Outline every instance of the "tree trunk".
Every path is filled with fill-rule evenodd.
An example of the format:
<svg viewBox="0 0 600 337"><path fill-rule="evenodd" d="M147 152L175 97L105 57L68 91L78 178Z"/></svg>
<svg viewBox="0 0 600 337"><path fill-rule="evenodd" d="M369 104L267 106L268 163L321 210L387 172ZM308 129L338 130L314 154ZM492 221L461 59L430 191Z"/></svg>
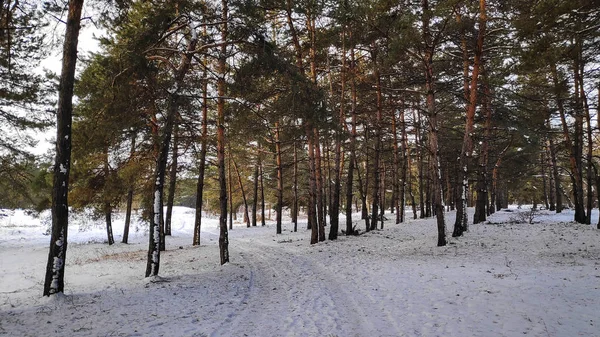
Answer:
<svg viewBox="0 0 600 337"><path fill-rule="evenodd" d="M596 186L597 191L600 191L600 176L597 168L593 164L593 168L595 172ZM597 193L597 201L600 206L600 193ZM597 229L600 229L600 216L597 225ZM599 98L600 100L600 95Z"/></svg>
<svg viewBox="0 0 600 337"><path fill-rule="evenodd" d="M346 74L346 59L345 36L345 29L342 32L342 66L340 75L341 79L340 109L339 114L339 124L336 133L335 145L334 184L333 194L331 198L330 217L330 226L329 240L336 240L338 236L339 226L339 213L341 186L341 172L342 168L341 164L342 150L341 152L342 135L346 121L345 112L345 96Z"/></svg>
<svg viewBox="0 0 600 337"><path fill-rule="evenodd" d="M426 102L429 125L429 151L431 155L430 166L430 170L432 178L432 190L436 213L438 234L437 246L444 246L447 244L446 237L446 230L444 210L442 203L442 184L439 158L438 131L439 126L437 112L435 108L433 61L434 46L429 26L430 21L428 4L428 0L422 0L423 14L423 36L425 44L425 52L423 60L424 64L426 89Z"/></svg>
<svg viewBox="0 0 600 337"><path fill-rule="evenodd" d="M276 234L282 234L282 221L283 199L283 172L281 150L281 144L279 123L277 121L275 124L275 142L277 174L277 194L276 217Z"/></svg>
<svg viewBox="0 0 600 337"><path fill-rule="evenodd" d="M206 158L208 143L208 81L207 60L205 56L203 60L204 66L202 85L202 113L201 136L201 143L200 156L198 160L198 167L199 171L197 181L195 212L195 217L193 241L193 246L200 245L203 201L204 181L205 176Z"/></svg>
<svg viewBox="0 0 600 337"><path fill-rule="evenodd" d="M577 173L574 173L575 179L574 189L575 211L575 220L579 223L587 223L587 217L585 212L583 182L583 165L582 161L583 157L583 148L584 144L583 137L583 123L584 115L581 97L579 88L580 86L579 65L581 64L581 42L579 39L576 44L577 46L577 52L574 61L574 94L575 98L574 115L574 136L573 151L575 155Z"/></svg>
<svg viewBox="0 0 600 337"><path fill-rule="evenodd" d="M178 123L175 123L174 128L173 144L171 169L169 173L169 182L167 203L167 207L165 221L165 235L171 235L171 224L173 207L177 176L178 166L178 156L179 130Z"/></svg>
<svg viewBox="0 0 600 337"><path fill-rule="evenodd" d="M314 127L313 129L314 137L315 145L314 143L315 155L315 170L316 192L317 211L318 231L318 238L319 242L326 240L325 231L325 227L326 223L325 218L325 205L323 185L322 168L321 161L320 138L320 134L318 128Z"/></svg>
<svg viewBox="0 0 600 337"><path fill-rule="evenodd" d="M497 181L498 173L497 166L495 166L492 170L491 190L490 197L490 204L492 208L492 213L494 213L499 210L502 208L498 206L498 201L497 193L498 195L497 186ZM499 165L498 161L496 164Z"/></svg>
<svg viewBox="0 0 600 337"><path fill-rule="evenodd" d="M456 219L452 236L455 237L461 236L463 232L468 230L467 205L468 177L468 170L470 157L472 156L473 146L472 136L474 128L474 117L477 104L478 81L480 69L482 66L482 57L487 18L486 13L486 0L479 0L479 16L477 45L475 51L472 74L469 89L469 99L466 112L465 129L460 159L461 184L460 188L460 192L456 201L457 207Z"/></svg>
<svg viewBox="0 0 600 337"><path fill-rule="evenodd" d="M556 183L554 177L552 173L553 168L548 143L548 139L546 139L544 150L545 155L544 156L546 160L545 164L547 168L546 174L548 175L549 189L548 193L549 209L551 211L556 211ZM552 136L548 136L549 139Z"/></svg>
<svg viewBox="0 0 600 337"><path fill-rule="evenodd" d="M218 75L217 86L218 95L217 104L217 161L220 193L219 195L220 211L219 226L220 230L219 241L220 261L221 265L229 262L229 246L227 222L227 187L225 171L225 95L226 84L225 79L227 54L227 46L225 43L228 37L228 0L221 0L222 11L221 20L222 20L221 39L223 43L221 46L218 58L218 67L217 71Z"/></svg>
<svg viewBox="0 0 600 337"><path fill-rule="evenodd" d="M295 140L294 142L293 147L294 155L293 153L294 158L293 169L293 199L292 216L292 220L294 224L293 232L297 232L298 222L298 212L299 214L298 205L299 204L298 197L298 162L297 145Z"/></svg>
<svg viewBox="0 0 600 337"><path fill-rule="evenodd" d="M327 135L324 141L325 145L324 147L325 155L324 159L325 161L325 170L323 178L324 180L324 212L325 220L327 220L327 215L331 216L330 211L331 213L332 193L331 182L332 180L330 148L330 141Z"/></svg>
<svg viewBox="0 0 600 337"><path fill-rule="evenodd" d="M491 200L491 204L496 205L496 209L499 210L503 207L502 198L498 196L498 177L499 173L498 172L501 165L502 161L504 155L511 146L510 142L498 155L496 162L492 171L492 179L491 186L492 184Z"/></svg>
<svg viewBox="0 0 600 337"><path fill-rule="evenodd" d="M308 146L308 154L309 176L309 189L308 212L308 225L311 230L311 244L315 244L319 242L319 226L317 222L317 212L316 205L317 191L315 175L315 157L314 142L312 132L312 127L307 123L305 127L305 131L307 136Z"/></svg>
<svg viewBox="0 0 600 337"><path fill-rule="evenodd" d="M433 171L432 173L430 168L428 171L428 179L426 180L425 193L425 217L427 218L431 217L436 214L434 212L432 215L432 205L434 204L432 192L432 181L434 177L432 177ZM432 154L429 154L428 157L428 164L430 167L432 159ZM440 175L441 177L441 173L440 171Z"/></svg>
<svg viewBox="0 0 600 337"><path fill-rule="evenodd" d="M133 201L134 185L133 179L130 179L133 181L129 181L129 187L127 195L126 204L126 214L124 228L123 232L122 243L128 244L128 238L131 219L131 214ZM136 141L136 137L135 133L132 138L130 153L130 161L134 157L135 151Z"/></svg>
<svg viewBox="0 0 600 337"><path fill-rule="evenodd" d="M104 206L105 220L106 223L107 237L108 244L110 245L114 244L114 239L112 227L112 207L110 203L106 202Z"/></svg>
<svg viewBox="0 0 600 337"><path fill-rule="evenodd" d="M555 98L559 112L565 141L569 150L569 159L571 170L571 174L575 199L575 221L581 223L585 223L586 218L583 203L583 192L581 170L580 171L581 164L580 163L581 159L577 155L580 151L580 144L578 141L580 134L580 125L582 121L580 113L576 113L575 120L575 131L574 129L575 142L572 142L566 119L564 104L564 100L558 77L558 73L556 68L556 64L552 63L551 66L551 70L555 92Z"/></svg>
<svg viewBox="0 0 600 337"><path fill-rule="evenodd" d="M48 296L52 294L64 292L64 279L67 244L68 220L68 192L71 154L71 143L72 101L77 53L77 48L80 26L80 22L83 0L70 0L69 5L66 31L63 49L63 58L59 90L59 97L57 113L57 136L55 161L53 175L52 206L52 226L48 258L45 277L43 295Z"/></svg>
<svg viewBox="0 0 600 337"><path fill-rule="evenodd" d="M322 180L321 161L319 127L315 125L315 121L311 121L312 134L313 168L312 172L314 176L314 200L313 204L316 204L316 208L314 214L315 221L313 228L313 232L317 227L317 238L319 242L325 240L325 233L324 229L325 225L324 211L323 184ZM316 57L316 35L315 20L310 10L310 8L306 13L306 25L309 42L309 53L310 77L313 83L317 86ZM306 133L310 133L309 129Z"/></svg>
<svg viewBox="0 0 600 337"><path fill-rule="evenodd" d="M477 192L477 196L475 208L474 219L473 223L476 224L486 221L487 213L486 209L488 204L488 193L487 188L488 184L487 177L487 166L488 158L487 150L487 144L482 150L478 171Z"/></svg>
<svg viewBox="0 0 600 337"><path fill-rule="evenodd" d="M109 163L108 152L108 144L104 148L103 158L104 164L103 162L104 167L103 168L105 180L104 193L104 205L103 210L105 214L105 219L107 235L107 241L109 245L114 244L114 239L112 225L112 206L110 200L110 192L107 185L111 175Z"/></svg>
<svg viewBox="0 0 600 337"><path fill-rule="evenodd" d="M450 168L447 166L444 172L445 172L444 178L446 185L446 195L445 197L446 209L448 212L453 210L452 207L452 200L454 197L450 173L449 174Z"/></svg>
<svg viewBox="0 0 600 337"><path fill-rule="evenodd" d="M369 218L370 220L369 211L367 200L369 187L370 168L369 151L369 126L365 124L364 131L364 157L365 159L363 163L364 173L365 171L364 178L364 185L361 182L361 186L364 186L363 196L364 199L362 213L363 211L363 219L365 219L366 225L366 231L370 231L370 225ZM359 179L360 177L360 170L359 172Z"/></svg>
<svg viewBox="0 0 600 337"><path fill-rule="evenodd" d="M351 48L350 54L351 60L352 79L351 84L351 124L352 122L351 131L351 136L349 148L350 156L348 164L348 170L346 190L346 235L350 235L354 234L354 230L352 220L352 208L353 190L354 172L356 161L356 143L357 133L356 124L357 120L356 111L357 95L356 90L355 67L355 61L354 48Z"/></svg>
<svg viewBox="0 0 600 337"><path fill-rule="evenodd" d="M391 125L393 140L393 151L392 192L392 211L396 208L396 216L395 223L398 224L402 222L401 215L399 198L400 194L400 188L401 180L398 175L399 171L399 151L397 129L397 121L395 109L392 109L391 117Z"/></svg>
<svg viewBox="0 0 600 337"><path fill-rule="evenodd" d="M381 82L381 79L377 62L377 51L373 47L370 54L375 68L374 73L376 84L376 98L377 109L375 125L375 144L373 166L373 177L374 179L372 189L372 215L370 229L373 230L377 228L380 196L380 167L381 145L381 139L382 135L381 133L383 114Z"/></svg>
<svg viewBox="0 0 600 337"><path fill-rule="evenodd" d="M244 205L244 220L246 223L248 228L251 226L250 221L250 219L248 211L248 204L245 191L243 184L238 166L235 160L232 157L231 161L233 164L236 174L238 182L238 185L240 188ZM231 157L231 151L229 154L230 154Z"/></svg>
<svg viewBox="0 0 600 337"><path fill-rule="evenodd" d="M416 108L413 112L413 117L416 122L415 133L415 137L416 145L419 150L417 151L418 169L418 183L419 205L419 218L425 218L425 211L424 188L424 151L423 150L425 147L422 140L422 126L420 110Z"/></svg>
<svg viewBox="0 0 600 337"><path fill-rule="evenodd" d="M265 202L264 187L264 175L262 161L260 163L259 161L260 178L261 202L261 226L266 226Z"/></svg>
<svg viewBox="0 0 600 337"><path fill-rule="evenodd" d="M166 249L166 244L164 228L164 223L165 225L164 218L164 179L163 177L163 182L160 199L159 225L159 233L160 237L159 246L160 251L165 251ZM165 165L165 176L166 174L166 163Z"/></svg>
<svg viewBox="0 0 600 337"><path fill-rule="evenodd" d="M165 176L171 138L178 107L179 97L177 93L170 93L169 98L168 109L158 155L154 177L152 211L151 215L148 256L146 272L145 277L158 275L160 259L160 251L165 250L164 239L164 222L163 213Z"/></svg>
<svg viewBox="0 0 600 337"><path fill-rule="evenodd" d="M387 172L385 163L382 163L380 167L381 176L380 181L380 205L381 205L379 213L378 219L380 219L380 229L384 229L384 219L386 200L386 192L385 188L386 184L386 174Z"/></svg>
<svg viewBox="0 0 600 337"><path fill-rule="evenodd" d="M556 149L552 133L548 138L548 149L550 156L551 163L552 169L552 173L554 180L554 187L556 206L556 213L561 213L563 208L562 201L561 185L561 181L559 171L556 154ZM547 119L546 124L550 131L551 128L549 119Z"/></svg>
<svg viewBox="0 0 600 337"><path fill-rule="evenodd" d="M252 217L251 222L253 227L257 227L257 218L258 198L258 194L259 182L258 178L259 174L260 158L260 154L257 154L257 157L254 171L253 176L253 192L252 213Z"/></svg>
<svg viewBox="0 0 600 337"><path fill-rule="evenodd" d="M580 98L582 102L587 128L586 127L587 139L587 151L586 156L587 166L586 175L587 189L586 220L586 224L591 224L591 214L593 206L593 189L594 181L592 172L593 170L593 165L592 161L593 155L592 127L591 122L591 116L587 98L584 88L584 83L583 79L584 73L584 64L581 60L579 70L579 84Z"/></svg>
<svg viewBox="0 0 600 337"><path fill-rule="evenodd" d="M229 230L233 229L233 224L234 216L237 221L237 211L238 210L234 211L233 202L233 197L232 172L231 168L232 164L232 158L230 148L229 149L229 156L226 160L227 164L227 182L226 182L229 207L228 213L229 219Z"/></svg>
<svg viewBox="0 0 600 337"><path fill-rule="evenodd" d="M311 121L304 120L303 125L307 139L308 150L309 184L309 195L307 209L308 217L307 228L311 230L311 244L318 243L318 235L317 212L316 206L317 194L316 180L315 176L316 172L315 157L315 142L313 139L313 133ZM292 0L286 0L286 14L287 22L294 47L296 59L296 64L301 74L305 74L303 62L302 48L293 22L292 13ZM311 37L311 71L313 80L316 84L316 76L314 47L314 30L310 29L312 25L309 16L307 19L307 27L309 32L313 33Z"/></svg>
<svg viewBox="0 0 600 337"><path fill-rule="evenodd" d="M124 228L123 232L122 243L127 244L128 242L128 238L130 226L133 198L133 187L130 187L128 191L126 203L126 214Z"/></svg>
<svg viewBox="0 0 600 337"><path fill-rule="evenodd" d="M188 41L187 52L181 54L181 59L179 67L174 70L174 90L168 94L168 100L167 115L165 119L165 124L161 142L159 149L154 177L152 212L150 220L149 243L146 272L146 277L158 275L160 260L160 251L165 250L164 237L164 220L162 208L163 204L165 176L171 138L179 106L179 92L183 85L185 75L191 67L191 62L197 42L197 35L192 33L192 38Z"/></svg>
<svg viewBox="0 0 600 337"><path fill-rule="evenodd" d="M550 189L548 179L546 175L546 164L547 162L546 155L545 151L540 151L540 164L542 180L542 186L543 200L544 206L546 209L550 209L549 191Z"/></svg>
<svg viewBox="0 0 600 337"><path fill-rule="evenodd" d="M483 106L486 116L484 134L480 151L477 187L477 197L473 223L476 224L486 221L486 216L487 214L486 209L488 202L488 189L487 191L488 181L487 172L489 153L489 142L491 138L492 124L492 112L490 104L491 95L491 91L488 84L487 76L484 75L484 87Z"/></svg>
<svg viewBox="0 0 600 337"><path fill-rule="evenodd" d="M406 202L407 176L408 176L409 164L408 151L407 153L408 146L405 112L404 102L403 101L400 112L401 134L401 143L402 163L400 179L401 181L399 194L398 211L400 214L400 222L404 222L406 215L405 208ZM409 190L412 195L412 192L409 185Z"/></svg>
<svg viewBox="0 0 600 337"><path fill-rule="evenodd" d="M409 148L408 147L406 152L407 170L408 172L407 177L407 188L409 197L410 197L413 215L413 219L415 220L418 218L417 211L417 206L415 198L413 191L413 183L412 166L412 162L411 157L409 152Z"/></svg>
<svg viewBox="0 0 600 337"><path fill-rule="evenodd" d="M370 229L368 210L367 197L368 182L366 178L364 184L361 173L360 166L356 162L356 169L359 186L359 189L361 201L361 211L362 217L365 221L365 230L368 232ZM364 165L366 169L369 165ZM368 175L368 171L367 169L366 175Z"/></svg>

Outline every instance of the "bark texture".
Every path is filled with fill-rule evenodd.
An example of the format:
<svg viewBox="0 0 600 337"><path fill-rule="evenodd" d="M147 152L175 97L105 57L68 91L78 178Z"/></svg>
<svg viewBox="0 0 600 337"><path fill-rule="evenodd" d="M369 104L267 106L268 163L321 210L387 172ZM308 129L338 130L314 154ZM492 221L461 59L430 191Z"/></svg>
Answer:
<svg viewBox="0 0 600 337"><path fill-rule="evenodd" d="M83 0L69 0L68 14L63 51L63 59L60 82L57 115L57 134L56 151L53 176L52 205L52 226L49 251L44 284L43 295L48 296L52 294L64 292L64 280L67 245L68 219L68 194L71 153L71 128L73 107L72 102L77 54L77 49Z"/></svg>
<svg viewBox="0 0 600 337"><path fill-rule="evenodd" d="M226 84L224 76L226 71L227 46L225 42L228 38L228 0L221 0L221 6L222 16L221 39L223 43L220 48L218 60L218 74L217 89L218 93L217 106L217 161L219 181L219 197L220 211L219 226L220 230L219 241L220 261L222 265L229 262L229 246L227 222L227 186L225 168L225 89Z"/></svg>
<svg viewBox="0 0 600 337"><path fill-rule="evenodd" d="M435 94L433 64L434 44L430 29L430 20L428 12L428 0L422 0L423 16L423 36L425 44L425 51L423 59L425 73L426 93L426 106L429 124L428 132L429 140L429 151L431 156L430 165L431 184L433 202L436 214L438 234L437 246L444 246L447 244L446 235L446 228L444 214L444 208L442 203L443 197L443 192L439 159L438 133L439 125L437 113L435 106Z"/></svg>
<svg viewBox="0 0 600 337"><path fill-rule="evenodd" d="M482 67L482 57L487 18L486 11L486 0L479 0L479 29L469 89L469 99L466 111L465 126L465 130L460 159L460 172L461 176L459 193L456 201L457 213L452 237L462 236L463 232L468 230L467 203L469 161L473 151L473 139L474 119L477 103L479 74Z"/></svg>
<svg viewBox="0 0 600 337"><path fill-rule="evenodd" d="M207 93L208 85L207 71L205 67L203 75L202 88L202 106L201 145L200 154L198 160L198 167L199 171L197 181L196 195L195 212L194 235L193 236L193 246L200 245L200 235L202 219L203 194L204 188L204 182L208 141L208 91ZM206 59L205 57L204 62L206 67Z"/></svg>
<svg viewBox="0 0 600 337"><path fill-rule="evenodd" d="M175 122L174 129L172 157L171 168L169 172L169 183L168 190L167 207L165 219L165 235L171 235L171 227L172 215L176 185L178 168L178 154L179 136L178 123Z"/></svg>

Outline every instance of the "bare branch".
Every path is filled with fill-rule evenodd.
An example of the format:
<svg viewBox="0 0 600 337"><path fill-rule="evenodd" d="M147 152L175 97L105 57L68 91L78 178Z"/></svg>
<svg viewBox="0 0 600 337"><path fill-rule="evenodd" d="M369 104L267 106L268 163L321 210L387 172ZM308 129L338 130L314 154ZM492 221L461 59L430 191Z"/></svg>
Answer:
<svg viewBox="0 0 600 337"><path fill-rule="evenodd" d="M177 69L167 58L159 55L153 55L151 56L146 56L146 59L151 60L157 60L167 64L172 70L176 71Z"/></svg>

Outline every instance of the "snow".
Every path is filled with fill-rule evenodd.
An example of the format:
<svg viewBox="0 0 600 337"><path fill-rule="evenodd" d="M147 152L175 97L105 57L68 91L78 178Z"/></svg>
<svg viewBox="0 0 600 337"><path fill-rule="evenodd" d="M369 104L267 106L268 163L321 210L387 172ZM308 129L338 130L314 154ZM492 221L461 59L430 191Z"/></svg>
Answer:
<svg viewBox="0 0 600 337"><path fill-rule="evenodd" d="M63 259L62 259L58 257L54 257L53 262L53 270L52 268L53 273L52 280L50 288L53 290L57 290L58 288L58 277L59 279L58 271L62 269L63 265Z"/></svg>
<svg viewBox="0 0 600 337"><path fill-rule="evenodd" d="M161 273L159 277L144 278L148 241L148 227L137 219L133 221L128 244L107 245L104 225L83 215L72 217L69 230L69 251L66 258L65 295L41 297L48 250L47 220L32 217L22 210L0 212L0 335L19 336L380 336L600 336L600 231L593 226L572 223L573 211L567 210L558 215L548 211L539 211L532 224L518 223L528 208L502 210L493 215L486 224L472 225L462 238L449 238L450 245L437 247L436 219L412 220L397 226L390 215L384 229L311 246L305 222L300 222L298 233L292 233L293 224L286 218L283 235L275 235L275 225L247 228L239 221L229 233L231 263L219 266L218 218L203 218L202 246L192 246L194 210L175 207L171 237L167 237L167 250L161 253ZM122 236L123 215L114 218L116 241ZM452 224L455 212L447 212L447 223ZM413 216L407 209L407 219Z"/></svg>
<svg viewBox="0 0 600 337"><path fill-rule="evenodd" d="M191 21L189 24L189 28L192 36L191 40L194 41L196 41L198 39L198 35L196 29L195 22Z"/></svg>

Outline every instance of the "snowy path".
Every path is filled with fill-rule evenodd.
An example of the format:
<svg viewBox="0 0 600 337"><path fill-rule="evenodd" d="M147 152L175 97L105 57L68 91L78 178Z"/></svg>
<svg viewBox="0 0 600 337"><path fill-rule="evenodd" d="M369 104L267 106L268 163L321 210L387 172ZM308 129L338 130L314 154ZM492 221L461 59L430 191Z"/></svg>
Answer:
<svg viewBox="0 0 600 337"><path fill-rule="evenodd" d="M376 330L368 318L368 313L363 309L369 307L359 305L354 294L349 293L346 289L356 289L352 282L337 277L317 263L309 256L305 256L293 249L287 249L287 243L273 244L244 239L235 242L243 263L250 268L251 278L251 285L242 309L234 313L232 320L228 320L210 336L232 336L242 332L250 336L267 336L278 330L278 336L327 336L335 334L342 336L366 336ZM400 333L389 330L390 336L394 336Z"/></svg>

